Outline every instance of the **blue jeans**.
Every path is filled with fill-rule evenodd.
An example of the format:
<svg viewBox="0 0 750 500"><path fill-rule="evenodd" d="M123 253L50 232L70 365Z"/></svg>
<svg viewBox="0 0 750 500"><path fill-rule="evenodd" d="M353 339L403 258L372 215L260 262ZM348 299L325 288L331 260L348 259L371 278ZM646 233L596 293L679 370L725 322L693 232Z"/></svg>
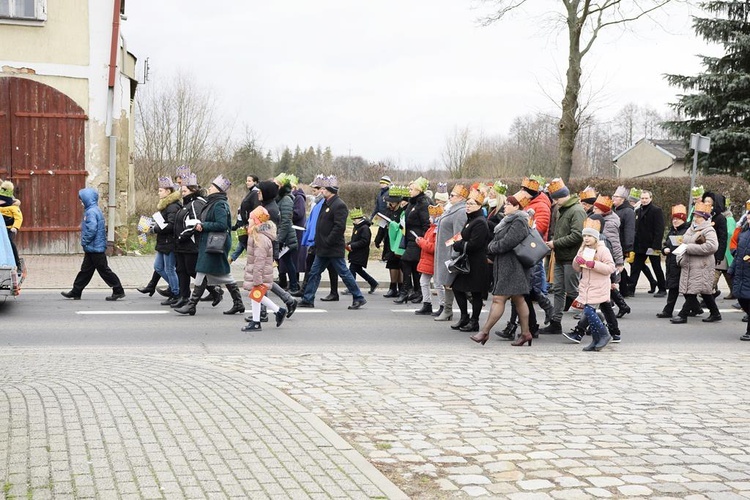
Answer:
<svg viewBox="0 0 750 500"><path fill-rule="evenodd" d="M174 252L166 253L158 252L157 250L154 265L154 269L169 285L170 290L173 296L179 296L179 279L176 270L176 261Z"/></svg>
<svg viewBox="0 0 750 500"><path fill-rule="evenodd" d="M345 285L352 295L353 301L365 300L353 276L347 267L344 257L323 257L316 255L312 267L308 273L307 284L303 298L304 302L314 303L315 295L319 285L322 271L326 269L330 264L341 278Z"/></svg>

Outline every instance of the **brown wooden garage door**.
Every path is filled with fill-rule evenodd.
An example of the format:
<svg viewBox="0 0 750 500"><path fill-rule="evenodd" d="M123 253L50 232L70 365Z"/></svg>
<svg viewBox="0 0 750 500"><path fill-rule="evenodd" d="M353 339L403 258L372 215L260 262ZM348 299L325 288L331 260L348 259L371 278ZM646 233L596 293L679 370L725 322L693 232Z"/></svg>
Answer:
<svg viewBox="0 0 750 500"><path fill-rule="evenodd" d="M23 78L8 77L0 79L0 179L10 179L16 186L16 195L22 202L24 221L17 243L20 252L30 254L70 253L81 251L79 242L82 207L78 198L78 191L84 187L87 174L85 170L85 115L82 108L64 94L49 86Z"/></svg>

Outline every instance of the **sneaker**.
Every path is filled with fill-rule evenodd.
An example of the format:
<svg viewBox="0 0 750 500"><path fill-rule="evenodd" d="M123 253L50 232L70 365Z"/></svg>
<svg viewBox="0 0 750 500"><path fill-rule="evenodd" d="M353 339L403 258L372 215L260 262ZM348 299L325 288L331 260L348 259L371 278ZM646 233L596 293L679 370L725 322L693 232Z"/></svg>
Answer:
<svg viewBox="0 0 750 500"><path fill-rule="evenodd" d="M570 332L564 332L562 335L566 337L568 339L575 343L580 344L581 340L582 340L583 336L574 329Z"/></svg>
<svg viewBox="0 0 750 500"><path fill-rule="evenodd" d="M614 343L620 343L621 339L621 336L619 335L611 335L612 338L611 342Z"/></svg>

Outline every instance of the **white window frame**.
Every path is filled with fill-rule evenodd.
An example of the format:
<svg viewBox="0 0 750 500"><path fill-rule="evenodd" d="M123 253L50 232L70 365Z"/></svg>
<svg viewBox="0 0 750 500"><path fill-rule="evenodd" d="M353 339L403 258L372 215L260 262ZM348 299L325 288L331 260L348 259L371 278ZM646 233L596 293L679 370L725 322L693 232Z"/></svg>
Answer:
<svg viewBox="0 0 750 500"><path fill-rule="evenodd" d="M10 16L0 16L0 22L7 24L37 24L47 20L47 0L34 0L34 17L19 17L14 15L13 8L14 7L13 0L0 0L0 4L6 4L9 6Z"/></svg>

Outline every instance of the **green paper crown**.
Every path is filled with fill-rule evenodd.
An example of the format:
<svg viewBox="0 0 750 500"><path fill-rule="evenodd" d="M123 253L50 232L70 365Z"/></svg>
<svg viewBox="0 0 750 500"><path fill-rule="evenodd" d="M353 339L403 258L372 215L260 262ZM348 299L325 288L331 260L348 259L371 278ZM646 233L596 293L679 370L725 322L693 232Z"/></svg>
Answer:
<svg viewBox="0 0 750 500"><path fill-rule="evenodd" d="M702 185L700 186L696 186L691 189L691 196L694 197L699 197L703 195L705 191L704 187Z"/></svg>
<svg viewBox="0 0 750 500"><path fill-rule="evenodd" d="M634 187L633 189L632 187L629 193L629 197L639 199L641 195L642 190Z"/></svg>
<svg viewBox="0 0 750 500"><path fill-rule="evenodd" d="M540 186L540 190L541 189L546 185L546 181L545 177L538 175L532 175L528 177L538 182Z"/></svg>
<svg viewBox="0 0 750 500"><path fill-rule="evenodd" d="M361 208L354 208L349 212L349 216L351 220L357 219L365 217Z"/></svg>
<svg viewBox="0 0 750 500"><path fill-rule="evenodd" d="M389 196L394 197L399 197L403 198L405 197L409 197L409 189L404 186L391 186L389 190Z"/></svg>
<svg viewBox="0 0 750 500"><path fill-rule="evenodd" d="M298 178L292 174L281 173L275 177L274 181L281 186L294 186L298 184Z"/></svg>
<svg viewBox="0 0 750 500"><path fill-rule="evenodd" d="M419 188L421 192L425 192L428 188L429 184L429 181L425 178L420 176L420 177L411 182Z"/></svg>
<svg viewBox="0 0 750 500"><path fill-rule="evenodd" d="M498 194L505 195L507 192L508 186L501 181L498 181L494 183L493 188Z"/></svg>

